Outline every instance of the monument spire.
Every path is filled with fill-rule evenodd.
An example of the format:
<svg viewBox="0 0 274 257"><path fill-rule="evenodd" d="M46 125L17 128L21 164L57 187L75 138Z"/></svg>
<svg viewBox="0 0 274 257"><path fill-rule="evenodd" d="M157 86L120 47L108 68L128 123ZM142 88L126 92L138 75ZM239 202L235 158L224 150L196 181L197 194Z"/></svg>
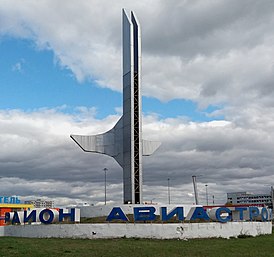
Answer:
<svg viewBox="0 0 274 257"><path fill-rule="evenodd" d="M112 129L105 133L91 136L73 135L70 136L84 151L105 154L113 157L123 169L123 181L124 203L141 204L143 200L142 199L142 156L149 156L160 146L161 142L142 140L142 113L141 80L141 32L139 23L132 11L130 19L123 8L122 14L123 34L123 70L122 74L123 78L123 115Z"/></svg>

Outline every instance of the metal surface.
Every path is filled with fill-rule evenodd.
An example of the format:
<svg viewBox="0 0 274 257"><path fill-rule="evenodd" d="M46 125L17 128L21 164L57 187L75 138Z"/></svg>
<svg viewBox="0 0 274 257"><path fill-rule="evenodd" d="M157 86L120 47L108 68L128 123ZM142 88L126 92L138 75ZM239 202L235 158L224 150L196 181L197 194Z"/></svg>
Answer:
<svg viewBox="0 0 274 257"><path fill-rule="evenodd" d="M142 203L142 156L149 156L160 146L160 142L147 141L142 139L142 125L141 78L141 37L140 24L132 11L130 19L123 9L122 25L123 23L123 73L123 115L114 127L109 131L102 134L89 136L71 135L71 137L84 151L105 154L113 157L123 169L124 203L131 203L138 204Z"/></svg>

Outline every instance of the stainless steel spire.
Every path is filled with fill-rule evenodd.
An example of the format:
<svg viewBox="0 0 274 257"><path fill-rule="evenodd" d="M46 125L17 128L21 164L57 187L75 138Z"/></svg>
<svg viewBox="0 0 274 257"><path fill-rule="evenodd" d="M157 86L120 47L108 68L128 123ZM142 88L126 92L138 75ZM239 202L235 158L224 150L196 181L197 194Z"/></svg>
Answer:
<svg viewBox="0 0 274 257"><path fill-rule="evenodd" d="M161 142L142 140L142 113L141 80L141 32L139 23L132 11L130 18L123 9L122 19L123 27L123 115L112 129L105 133L91 136L72 135L70 136L84 151L105 154L113 157L123 169L124 203L142 204L142 156L146 156L150 155L160 146Z"/></svg>

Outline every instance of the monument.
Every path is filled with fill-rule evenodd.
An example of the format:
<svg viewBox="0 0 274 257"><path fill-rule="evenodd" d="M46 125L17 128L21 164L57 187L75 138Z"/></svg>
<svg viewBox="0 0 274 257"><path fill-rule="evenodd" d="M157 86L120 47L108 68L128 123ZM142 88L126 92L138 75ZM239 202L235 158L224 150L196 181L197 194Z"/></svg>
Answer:
<svg viewBox="0 0 274 257"><path fill-rule="evenodd" d="M133 12L129 20L127 14L123 10L123 115L114 127L109 131L103 134L90 136L71 135L72 139L85 151L110 155L118 162L123 169L124 175L124 205L84 206L79 208L55 209L34 209L18 211L14 210L7 211L7 206L2 206L5 212L0 212L0 219L4 220L4 226L0 226L0 237L4 236L40 238L87 238L91 239L128 238L173 239L208 238L228 238L242 236L257 236L263 234L272 234L272 210L266 207L261 207L247 204L230 206L221 205L209 206L180 204L142 204L142 156L151 154L159 147L160 143L148 141L142 139L140 75L141 61L141 44L140 27ZM105 223L77 224L81 221L80 217L90 218L99 217L106 217ZM3 196L4 204L8 202L10 198ZM17 198L11 197L10 202L18 202ZM52 224L57 222L58 226ZM76 224L66 224L71 222Z"/></svg>
<svg viewBox="0 0 274 257"><path fill-rule="evenodd" d="M130 19L124 9L122 13L123 35L123 115L112 129L102 134L85 136L83 135L72 135L70 136L84 151L105 154L114 158L123 169L123 180L124 204L140 204L143 202L142 197L142 176L143 172L142 165L142 156L149 156L160 146L161 142L142 140L142 107L141 84L141 31L139 23L134 13L131 11Z"/></svg>

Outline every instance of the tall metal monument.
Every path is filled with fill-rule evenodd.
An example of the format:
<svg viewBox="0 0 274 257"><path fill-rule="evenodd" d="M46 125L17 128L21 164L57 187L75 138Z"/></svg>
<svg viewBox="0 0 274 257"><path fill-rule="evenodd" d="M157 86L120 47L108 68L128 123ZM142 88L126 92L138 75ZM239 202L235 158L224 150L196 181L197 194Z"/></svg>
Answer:
<svg viewBox="0 0 274 257"><path fill-rule="evenodd" d="M124 9L123 12L123 70L123 115L112 129L105 133L91 136L73 135L70 136L84 151L105 154L113 157L123 169L124 204L142 204L142 156L149 156L160 146L161 142L143 140L142 137L141 81L141 36L140 25L133 12L131 12L130 19Z"/></svg>

